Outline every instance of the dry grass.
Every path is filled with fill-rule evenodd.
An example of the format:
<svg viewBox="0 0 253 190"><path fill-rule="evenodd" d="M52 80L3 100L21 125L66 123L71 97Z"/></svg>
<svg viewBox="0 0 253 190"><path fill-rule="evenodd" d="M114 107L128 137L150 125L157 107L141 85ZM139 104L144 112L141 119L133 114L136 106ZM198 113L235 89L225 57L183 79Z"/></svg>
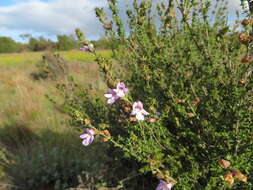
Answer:
<svg viewBox="0 0 253 190"><path fill-rule="evenodd" d="M6 54L0 54L0 123L0 128L19 125L20 123L28 127L34 132L41 131L37 129L48 128L55 130L65 130L67 126L65 121L67 116L57 111L45 96L47 94L60 101L59 93L55 87L57 83L63 83L65 79L57 80L59 81L45 80L37 81L32 79L31 73L37 70L36 63L40 61L41 57L44 52L39 52L37 53ZM97 92L101 93L105 91L105 84L103 83L98 71L98 65L93 61L94 57L93 55L77 51L72 51L68 52L59 52L68 62L70 75L73 76L77 83L86 87L92 87ZM110 56L110 52L108 51L99 52L105 56ZM0 169L0 182L2 177L1 168ZM1 149L0 151L0 159L1 157Z"/></svg>
<svg viewBox="0 0 253 190"><path fill-rule="evenodd" d="M1 108L0 113L0 125L14 121L21 121L27 123L32 126L41 127L49 126L52 127L62 125L63 121L67 117L57 112L53 108L52 104L46 99L45 95L48 94L57 98L58 93L55 87L57 83L61 83L65 81L52 81L48 80L42 81L33 81L30 75L33 71L36 71L36 63L41 60L42 51L37 53L7 54L0 54L0 100L1 98L0 105ZM82 85L85 87L91 87L98 92L104 91L105 85L102 81L98 71L98 67L96 63L92 61L94 59L93 55L77 51L72 51L68 52L59 52L63 57L68 60L70 71L70 75L73 76L77 83ZM106 51L102 51L101 53L106 56L110 56L110 52Z"/></svg>

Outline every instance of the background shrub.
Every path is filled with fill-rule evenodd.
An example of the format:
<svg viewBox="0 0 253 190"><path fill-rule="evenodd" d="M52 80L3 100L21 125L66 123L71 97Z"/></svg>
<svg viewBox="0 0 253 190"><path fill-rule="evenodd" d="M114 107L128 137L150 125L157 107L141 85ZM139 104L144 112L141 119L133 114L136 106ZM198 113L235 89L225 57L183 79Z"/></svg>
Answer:
<svg viewBox="0 0 253 190"><path fill-rule="evenodd" d="M57 78L61 78L67 75L68 71L68 68L67 61L62 58L59 54L56 54L49 52L42 56L42 61L38 62L37 67L38 71L31 74L34 79L36 80L43 79L47 79L56 80Z"/></svg>

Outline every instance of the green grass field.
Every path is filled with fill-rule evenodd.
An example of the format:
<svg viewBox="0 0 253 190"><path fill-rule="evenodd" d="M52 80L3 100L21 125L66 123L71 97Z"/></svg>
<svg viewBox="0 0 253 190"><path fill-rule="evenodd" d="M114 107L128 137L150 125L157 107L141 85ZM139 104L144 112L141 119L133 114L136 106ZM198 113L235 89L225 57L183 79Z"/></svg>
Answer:
<svg viewBox="0 0 253 190"><path fill-rule="evenodd" d="M34 63L40 60L41 59L41 55L45 52L26 52L22 53L18 53L4 54L0 54L0 67L3 66L12 66L14 65L19 66L18 64L26 63L24 64ZM94 55L78 51L62 51L60 52L56 52L63 56L66 60L71 61L82 61L86 62L93 61L94 59ZM108 57L112 54L111 53L110 51L102 50L104 51L99 51L99 53L106 57Z"/></svg>

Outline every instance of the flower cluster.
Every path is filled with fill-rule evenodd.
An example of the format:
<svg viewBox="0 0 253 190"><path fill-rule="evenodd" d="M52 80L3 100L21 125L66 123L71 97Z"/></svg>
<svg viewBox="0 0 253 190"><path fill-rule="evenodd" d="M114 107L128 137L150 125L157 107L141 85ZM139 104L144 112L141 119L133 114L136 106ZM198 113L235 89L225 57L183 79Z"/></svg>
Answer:
<svg viewBox="0 0 253 190"><path fill-rule="evenodd" d="M116 87L117 88L109 90L106 94L103 95L107 98L107 104L111 104L115 103L118 99L125 97L129 90L124 83L125 82L118 82ZM146 119L143 117L150 114L143 108L143 103L140 101L138 101L133 103L132 108L131 115L135 116L136 120L142 121ZM82 139L83 139L82 145L86 146L90 145L93 141L94 139L95 131L92 129L86 129L86 132L79 137ZM171 190L173 184L167 182L163 180L160 180L160 182L156 188L156 190ZM81 50L84 51L89 51L88 48L88 46L84 46ZM101 133L106 134L110 133L106 130L107 131L105 131Z"/></svg>
<svg viewBox="0 0 253 190"><path fill-rule="evenodd" d="M107 94L103 95L107 98L108 98L107 102L108 104L112 104L118 99L123 97L127 94L129 90L128 89L123 82L119 82L117 85L116 89L109 90ZM140 101L133 103L131 115L135 115L137 120L144 120L144 116L149 114L143 107L143 103Z"/></svg>
<svg viewBox="0 0 253 190"><path fill-rule="evenodd" d="M125 84L123 82L119 82L117 85L116 89L109 90L107 94L103 95L107 98L108 98L107 102L108 104L112 104L118 99L124 97L127 92L128 94L128 88L126 88Z"/></svg>

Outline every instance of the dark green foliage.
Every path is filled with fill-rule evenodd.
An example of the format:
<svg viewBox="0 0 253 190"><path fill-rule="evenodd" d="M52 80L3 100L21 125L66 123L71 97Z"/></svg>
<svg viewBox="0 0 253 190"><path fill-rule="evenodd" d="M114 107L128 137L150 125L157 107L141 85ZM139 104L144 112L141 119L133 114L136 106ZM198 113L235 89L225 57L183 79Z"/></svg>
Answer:
<svg viewBox="0 0 253 190"><path fill-rule="evenodd" d="M51 40L47 39L46 39L43 37L37 38L39 39L32 37L29 40L28 44L28 48L32 51L42 51L49 50L54 48L54 44Z"/></svg>
<svg viewBox="0 0 253 190"><path fill-rule="evenodd" d="M115 74L112 69L115 63L96 54L96 59L109 87L114 89L119 77L130 88L130 92L126 100L117 101L114 105L110 105L85 93L76 93L72 96L66 96L65 105L73 119L73 123L81 124L83 118L89 118L93 122L85 127L93 127L99 131L108 129L111 133L110 141L117 147L121 148L127 158L134 158L142 167L141 172L150 174L169 183L177 183L172 189L207 189L252 189L253 152L252 129L253 119L252 99L253 83L251 61L241 62L241 58L251 52L250 45L243 46L238 38L238 33L231 31L226 23L227 16L223 2L217 2L217 8L211 13L211 2L198 0L188 1L179 0L161 4L157 4L157 12L160 21L157 25L157 20L152 11L151 1L146 0L140 1L134 0L133 9L127 10L129 31L127 39L118 11L116 0L109 0L109 7L113 15L114 27L108 28L104 27L109 39L116 40L121 40L121 44L113 49L116 59L125 72ZM234 184L228 185L223 177L227 169L221 168L217 162L222 159L231 161L231 168L240 170L249 180L245 183L236 179ZM135 101L140 101L144 102L144 107L150 114L145 122L129 122L130 112L124 110ZM96 9L97 16L103 25L108 24L108 19L102 9ZM156 118L154 122L149 122L151 118Z"/></svg>
<svg viewBox="0 0 253 190"><path fill-rule="evenodd" d="M57 49L60 50L69 50L74 49L80 47L80 42L74 39L74 37L70 35L71 36L63 35L57 35Z"/></svg>
<svg viewBox="0 0 253 190"><path fill-rule="evenodd" d="M10 38L8 37L0 37L0 53L10 53L17 52L19 50L20 44L19 44Z"/></svg>
<svg viewBox="0 0 253 190"><path fill-rule="evenodd" d="M41 60L38 64L37 62L37 67L38 71L37 72L33 72L31 75L35 80L46 79L56 80L56 79L65 77L66 76L68 72L68 68L67 61L65 60L57 54L52 53L48 52L42 56L42 62Z"/></svg>

